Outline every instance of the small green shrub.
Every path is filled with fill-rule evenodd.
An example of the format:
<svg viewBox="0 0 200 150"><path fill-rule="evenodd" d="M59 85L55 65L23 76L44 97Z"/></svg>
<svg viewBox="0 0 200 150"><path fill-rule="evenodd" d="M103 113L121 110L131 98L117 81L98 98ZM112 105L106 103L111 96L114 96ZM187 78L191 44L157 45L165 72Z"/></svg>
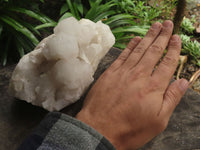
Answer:
<svg viewBox="0 0 200 150"><path fill-rule="evenodd" d="M200 66L200 43L197 41L196 40L192 41L191 42L191 37L183 34L180 35L182 42L182 49L181 54L188 55L193 61L193 63L199 66Z"/></svg>
<svg viewBox="0 0 200 150"><path fill-rule="evenodd" d="M182 22L181 27L183 33L186 32L190 34L192 34L194 32L195 28L193 25L193 22L188 18L184 18Z"/></svg>

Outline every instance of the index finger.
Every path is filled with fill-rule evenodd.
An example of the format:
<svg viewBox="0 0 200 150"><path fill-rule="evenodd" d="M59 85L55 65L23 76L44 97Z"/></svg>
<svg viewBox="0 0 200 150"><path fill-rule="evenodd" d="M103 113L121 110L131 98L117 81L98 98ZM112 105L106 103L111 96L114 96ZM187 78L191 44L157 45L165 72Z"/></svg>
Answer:
<svg viewBox="0 0 200 150"><path fill-rule="evenodd" d="M167 53L155 71L153 72L152 77L159 81L167 88L168 85L177 67L178 61L179 61L179 57L181 49L181 40L179 36L177 35L173 35L170 40Z"/></svg>

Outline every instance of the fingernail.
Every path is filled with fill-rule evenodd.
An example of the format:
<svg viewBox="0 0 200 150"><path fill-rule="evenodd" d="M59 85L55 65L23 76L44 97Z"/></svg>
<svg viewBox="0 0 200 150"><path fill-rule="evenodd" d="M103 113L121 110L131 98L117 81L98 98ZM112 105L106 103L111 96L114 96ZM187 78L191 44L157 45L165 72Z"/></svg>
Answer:
<svg viewBox="0 0 200 150"><path fill-rule="evenodd" d="M178 35L173 35L171 38L171 40L175 42L178 41L180 40L178 39L180 39Z"/></svg>
<svg viewBox="0 0 200 150"><path fill-rule="evenodd" d="M185 79L181 79L180 84L180 88L184 93L186 91L189 85L189 82Z"/></svg>
<svg viewBox="0 0 200 150"><path fill-rule="evenodd" d="M152 28L156 29L160 28L161 24L157 22L153 24L152 27Z"/></svg>
<svg viewBox="0 0 200 150"><path fill-rule="evenodd" d="M167 20L168 21L164 21L163 26L166 27L172 27L173 25L173 23L171 21Z"/></svg>

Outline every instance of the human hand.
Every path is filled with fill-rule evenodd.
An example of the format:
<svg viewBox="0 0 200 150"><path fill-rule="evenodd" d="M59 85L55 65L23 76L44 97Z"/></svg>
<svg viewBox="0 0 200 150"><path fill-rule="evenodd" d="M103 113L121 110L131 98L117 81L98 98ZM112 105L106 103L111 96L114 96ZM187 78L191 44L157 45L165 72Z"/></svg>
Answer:
<svg viewBox="0 0 200 150"><path fill-rule="evenodd" d="M188 87L188 82L184 79L174 81L171 85L169 83L176 69L181 48L181 41L178 35L172 35L173 25L172 21L166 21L162 24L158 23L153 24L144 38L137 37L131 40L127 47L118 58L100 77L90 91L85 100L83 108L78 114L76 118L91 126L103 135L115 146L117 150L125 150L136 149L142 146L165 129L168 123L170 117L173 111ZM156 65L162 57L164 50L168 45L168 51L156 69L154 69Z"/></svg>

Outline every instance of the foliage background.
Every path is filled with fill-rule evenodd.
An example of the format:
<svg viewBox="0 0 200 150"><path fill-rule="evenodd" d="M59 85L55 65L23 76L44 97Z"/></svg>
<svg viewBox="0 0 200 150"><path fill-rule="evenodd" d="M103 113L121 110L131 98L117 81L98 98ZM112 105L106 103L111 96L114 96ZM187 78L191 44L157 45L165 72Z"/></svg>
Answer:
<svg viewBox="0 0 200 150"><path fill-rule="evenodd" d="M114 46L123 49L129 40L135 36L138 35L142 37L145 35L151 24L157 21L161 22L166 19L173 19L174 12L177 0L130 0L55 0L0 0L0 62L4 65L8 62L10 63L17 62L20 57L34 49L40 40L52 33L53 27L60 21L68 17L73 16L78 19L86 18L96 22L100 20L104 23L110 26L111 29L116 38L116 42ZM183 42L183 48L182 53L187 55L192 58L194 63L200 65L199 60L200 58L199 43L190 40L194 30L193 24L195 20L185 19L182 24L181 32L180 32Z"/></svg>

